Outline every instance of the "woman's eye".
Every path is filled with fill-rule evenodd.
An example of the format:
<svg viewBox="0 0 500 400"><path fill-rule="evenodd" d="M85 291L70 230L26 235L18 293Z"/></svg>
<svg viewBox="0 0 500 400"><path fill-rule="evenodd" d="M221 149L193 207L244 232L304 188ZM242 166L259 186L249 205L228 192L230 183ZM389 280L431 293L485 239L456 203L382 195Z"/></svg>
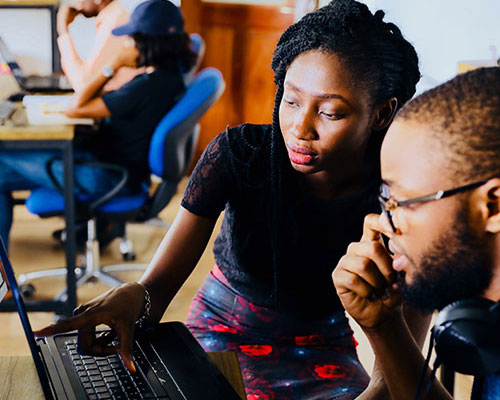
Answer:
<svg viewBox="0 0 500 400"><path fill-rule="evenodd" d="M294 101L290 99L284 99L285 103L289 105L290 106L297 106L297 103Z"/></svg>
<svg viewBox="0 0 500 400"><path fill-rule="evenodd" d="M323 111L319 111L319 114L329 119L333 120L337 120L343 118L343 114L339 113L335 113Z"/></svg>

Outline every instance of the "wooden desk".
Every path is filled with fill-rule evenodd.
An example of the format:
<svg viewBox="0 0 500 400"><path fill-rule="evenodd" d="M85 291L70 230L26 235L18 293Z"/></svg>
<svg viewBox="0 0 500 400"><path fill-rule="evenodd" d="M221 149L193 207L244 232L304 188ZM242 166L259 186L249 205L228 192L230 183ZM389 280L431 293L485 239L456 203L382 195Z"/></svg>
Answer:
<svg viewBox="0 0 500 400"><path fill-rule="evenodd" d="M76 255L75 232L75 208L73 190L73 149L72 142L74 135L74 126L69 125L43 126L34 126L29 124L24 109L19 105L18 109L4 125L0 125L0 149L61 149L63 158L64 168L65 204L65 219L68 238L65 249L67 272L67 299L58 299L50 301L27 301L26 305L28 311L53 311L58 314L70 316L77 303L76 294L76 280L75 273ZM2 303L0 311L16 311L15 304L10 300Z"/></svg>
<svg viewBox="0 0 500 400"><path fill-rule="evenodd" d="M37 400L43 400L43 394L31 356L2 356L0 359L0 400L24 399ZM235 389L242 399L246 399L246 397L238 361L236 354L232 352L217 352L215 353L208 353L212 360L217 366Z"/></svg>
<svg viewBox="0 0 500 400"><path fill-rule="evenodd" d="M26 112L21 103L18 103L18 107L15 113L6 121L4 125L0 125L0 141L45 141L60 140L71 141L74 136L74 126L70 125L30 125L27 118Z"/></svg>

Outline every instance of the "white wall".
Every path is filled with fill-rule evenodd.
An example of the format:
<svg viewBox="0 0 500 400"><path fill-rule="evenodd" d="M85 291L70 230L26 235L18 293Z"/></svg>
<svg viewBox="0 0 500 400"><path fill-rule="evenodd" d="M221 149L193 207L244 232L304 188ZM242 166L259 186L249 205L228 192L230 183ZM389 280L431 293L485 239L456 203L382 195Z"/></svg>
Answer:
<svg viewBox="0 0 500 400"><path fill-rule="evenodd" d="M489 48L494 45L500 52L500 1L494 0L372 0L374 9L381 9L387 12L385 20L396 23L401 29L406 38L415 46L420 59L420 66L423 77L418 87L419 92L443 82L456 75L458 61L471 60L479 60L492 63L492 58L499 58L499 54Z"/></svg>
<svg viewBox="0 0 500 400"><path fill-rule="evenodd" d="M490 60L492 56L489 46L494 45L500 52L500 0L400 0L364 0L372 10L379 9L386 11L386 20L396 23L402 30L405 37L413 43L419 55L423 77L419 86L419 92L453 77L457 71L457 62L461 60ZM0 35L4 36L10 48L18 57L22 67L29 72L50 73L50 26L48 13L43 10L10 10L0 9ZM94 21L79 17L71 27L77 48L84 57L88 51L94 31Z"/></svg>

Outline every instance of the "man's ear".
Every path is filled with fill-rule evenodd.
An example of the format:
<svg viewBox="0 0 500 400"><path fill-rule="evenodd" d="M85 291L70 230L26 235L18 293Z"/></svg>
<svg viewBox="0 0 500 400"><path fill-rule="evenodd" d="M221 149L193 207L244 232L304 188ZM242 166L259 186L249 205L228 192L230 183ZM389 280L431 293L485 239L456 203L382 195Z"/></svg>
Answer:
<svg viewBox="0 0 500 400"><path fill-rule="evenodd" d="M485 230L490 233L497 234L495 233L500 233L500 178L492 178L486 183L484 188L483 203L482 211L485 218Z"/></svg>
<svg viewBox="0 0 500 400"><path fill-rule="evenodd" d="M380 104L376 107L373 121L372 126L373 130L377 131L382 130L388 127L395 115L398 104L397 98L393 97Z"/></svg>

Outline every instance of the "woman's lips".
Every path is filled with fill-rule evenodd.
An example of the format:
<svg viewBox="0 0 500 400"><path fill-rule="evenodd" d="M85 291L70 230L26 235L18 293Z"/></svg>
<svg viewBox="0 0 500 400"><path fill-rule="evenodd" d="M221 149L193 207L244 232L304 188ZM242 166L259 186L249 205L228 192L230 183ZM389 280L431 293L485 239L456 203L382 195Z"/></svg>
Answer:
<svg viewBox="0 0 500 400"><path fill-rule="evenodd" d="M308 149L304 147L297 146L292 144L287 145L289 157L292 162L296 164L303 165L308 165L312 163L317 156L317 154Z"/></svg>

